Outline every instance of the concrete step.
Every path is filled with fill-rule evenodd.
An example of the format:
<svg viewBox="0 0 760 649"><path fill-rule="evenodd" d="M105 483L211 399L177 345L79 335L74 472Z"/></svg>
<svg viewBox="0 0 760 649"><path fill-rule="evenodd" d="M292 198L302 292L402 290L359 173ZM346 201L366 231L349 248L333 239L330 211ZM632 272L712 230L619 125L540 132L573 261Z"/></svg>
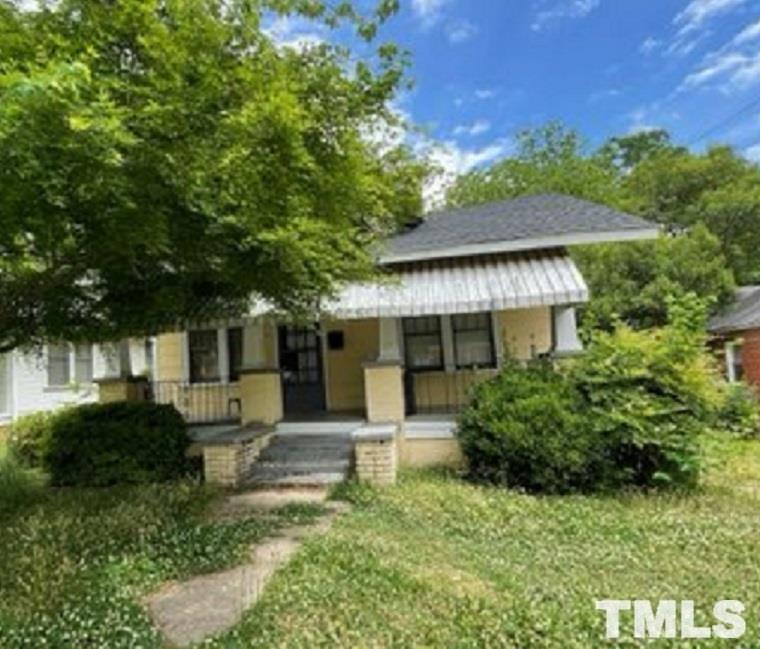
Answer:
<svg viewBox="0 0 760 649"><path fill-rule="evenodd" d="M350 434L340 432L328 434L324 433L305 434L295 433L275 434L268 447L264 449L251 471L248 483L260 486L326 486L345 480L350 472L353 461L353 444Z"/></svg>
<svg viewBox="0 0 760 649"><path fill-rule="evenodd" d="M306 436L319 435L328 435L332 436L341 435L348 436L363 425L362 420L350 420L348 421L301 422L281 422L277 424L275 431L277 435L302 435Z"/></svg>

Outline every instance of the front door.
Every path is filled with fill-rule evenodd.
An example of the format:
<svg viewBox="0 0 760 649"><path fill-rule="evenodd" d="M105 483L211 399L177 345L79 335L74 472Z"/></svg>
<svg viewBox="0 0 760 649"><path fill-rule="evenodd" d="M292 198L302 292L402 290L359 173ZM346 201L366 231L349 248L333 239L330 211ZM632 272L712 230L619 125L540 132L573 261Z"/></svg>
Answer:
<svg viewBox="0 0 760 649"><path fill-rule="evenodd" d="M325 410L325 396L323 376L321 340L317 328L303 328L279 327L279 354L283 385L284 410L286 414L316 412Z"/></svg>

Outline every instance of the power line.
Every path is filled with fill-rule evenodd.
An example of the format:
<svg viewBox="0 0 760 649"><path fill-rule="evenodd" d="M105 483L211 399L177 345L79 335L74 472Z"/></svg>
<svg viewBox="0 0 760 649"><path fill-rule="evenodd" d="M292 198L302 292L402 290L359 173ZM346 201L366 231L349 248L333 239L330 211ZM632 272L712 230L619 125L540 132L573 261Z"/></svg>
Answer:
<svg viewBox="0 0 760 649"><path fill-rule="evenodd" d="M734 122L748 112L760 106L760 95L753 100L736 111L700 133L700 134L688 142L686 146L690 147L700 142L711 135L722 130L728 125Z"/></svg>

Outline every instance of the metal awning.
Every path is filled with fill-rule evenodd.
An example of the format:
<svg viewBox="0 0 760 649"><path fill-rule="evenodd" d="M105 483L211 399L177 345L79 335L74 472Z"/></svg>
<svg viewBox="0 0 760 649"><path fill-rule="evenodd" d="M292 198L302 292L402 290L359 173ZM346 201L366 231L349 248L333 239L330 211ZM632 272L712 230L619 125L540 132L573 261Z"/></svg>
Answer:
<svg viewBox="0 0 760 649"><path fill-rule="evenodd" d="M532 253L484 256L447 259L394 266L387 282L356 284L346 287L335 300L326 305L326 311L338 319L352 319L386 317L405 317L483 312L497 310L576 304L588 301L588 288L578 269L566 253L560 250Z"/></svg>

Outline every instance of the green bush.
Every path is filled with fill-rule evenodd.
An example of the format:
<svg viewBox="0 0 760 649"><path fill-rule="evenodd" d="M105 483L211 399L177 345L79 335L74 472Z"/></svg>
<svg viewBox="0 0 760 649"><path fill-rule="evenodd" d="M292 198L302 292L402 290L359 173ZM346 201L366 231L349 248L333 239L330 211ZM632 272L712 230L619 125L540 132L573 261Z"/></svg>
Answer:
<svg viewBox="0 0 760 649"><path fill-rule="evenodd" d="M471 406L463 412L458 426L460 443L469 463L470 472L479 479L509 486L550 493L586 488L593 479L590 461L598 453L597 442L586 432L584 418L578 410L578 395L569 381L545 363L532 363L525 367L509 361L496 377L475 389Z"/></svg>
<svg viewBox="0 0 760 649"><path fill-rule="evenodd" d="M56 414L49 412L38 412L21 417L11 424L8 440L8 448L13 455L25 468L36 468L42 466L44 453L49 440L52 423Z"/></svg>
<svg viewBox="0 0 760 649"><path fill-rule="evenodd" d="M473 476L534 491L547 492L617 488L629 485L646 487L670 485L688 487L697 483L701 468L700 440L713 421L722 401L720 383L708 356L704 352L704 309L698 301L690 297L671 305L669 326L641 333L621 325L613 333L596 332L584 354L555 370L546 365L508 363L495 379L476 388L473 401L460 418L459 436Z"/></svg>
<svg viewBox="0 0 760 649"><path fill-rule="evenodd" d="M43 464L49 472L52 484L78 486L105 486L124 483L132 484L173 480L185 474L188 466L185 454L189 441L184 420L173 406L147 403L121 403L84 405L64 411L54 419Z"/></svg>
<svg viewBox="0 0 760 649"><path fill-rule="evenodd" d="M758 410L758 395L755 389L744 383L726 384L723 396L723 401L716 415L715 427L732 433L741 437L756 437L760 432L760 414Z"/></svg>

